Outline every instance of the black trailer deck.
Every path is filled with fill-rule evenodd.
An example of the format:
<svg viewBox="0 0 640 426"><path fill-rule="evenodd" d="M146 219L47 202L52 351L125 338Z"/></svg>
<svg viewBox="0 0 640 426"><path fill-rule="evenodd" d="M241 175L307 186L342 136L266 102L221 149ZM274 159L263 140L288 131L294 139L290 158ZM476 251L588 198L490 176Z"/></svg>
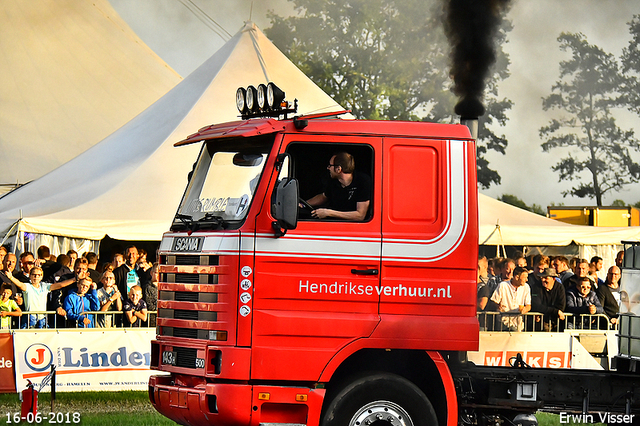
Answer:
<svg viewBox="0 0 640 426"><path fill-rule="evenodd" d="M462 424L496 424L493 419L499 417L510 419L520 413L534 413L539 410L567 416L579 423L640 424L640 375L633 372L622 372L599 370L536 368L527 367L520 359L516 359L513 367L479 366L469 362L449 362L457 391Z"/></svg>

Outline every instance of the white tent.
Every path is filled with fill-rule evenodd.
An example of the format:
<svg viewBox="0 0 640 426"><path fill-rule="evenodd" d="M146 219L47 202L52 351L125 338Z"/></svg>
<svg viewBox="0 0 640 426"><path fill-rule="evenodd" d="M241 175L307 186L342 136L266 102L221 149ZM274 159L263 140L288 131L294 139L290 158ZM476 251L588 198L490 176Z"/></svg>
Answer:
<svg viewBox="0 0 640 426"><path fill-rule="evenodd" d="M551 246L567 246L573 243L577 245L600 245L619 244L624 240L640 240L640 227L599 227L572 225L557 221L510 205L480 194L479 199L479 212L480 244L489 245Z"/></svg>
<svg viewBox="0 0 640 426"><path fill-rule="evenodd" d="M129 121L181 81L181 77L143 43L113 9L107 0L3 0L0 5L0 122L0 184L22 184L42 176L91 147ZM66 177L57 182L60 187L65 185Z"/></svg>
<svg viewBox="0 0 640 426"><path fill-rule="evenodd" d="M621 241L640 240L640 227L600 227L573 225L562 223L507 204L481 194L479 194L479 243L483 245L498 246L524 246L534 253L538 252L548 254L568 254L588 259L596 255L603 258L605 265L613 265L616 254L621 248Z"/></svg>
<svg viewBox="0 0 640 426"><path fill-rule="evenodd" d="M122 240L159 240L163 232L168 230L199 149L197 145L175 148L173 144L206 125L236 120L235 94L237 87L273 81L285 91L289 100L299 99L299 113L340 111L341 107L312 82L281 53L253 23L248 24L208 60L172 90L130 122L79 156L39 179L0 198L0 234L18 234L17 248L21 248L24 235L45 234L100 241L105 235Z"/></svg>

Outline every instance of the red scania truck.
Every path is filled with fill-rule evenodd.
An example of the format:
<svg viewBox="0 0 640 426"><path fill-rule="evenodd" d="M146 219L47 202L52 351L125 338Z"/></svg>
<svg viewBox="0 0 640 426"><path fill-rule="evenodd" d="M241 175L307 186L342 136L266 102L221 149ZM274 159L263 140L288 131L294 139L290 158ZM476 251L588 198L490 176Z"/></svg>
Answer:
<svg viewBox="0 0 640 426"><path fill-rule="evenodd" d="M550 373L545 369L477 367L465 361L465 352L478 349L479 328L476 316L476 268L478 245L478 221L475 144L467 126L412 122L361 121L318 115L290 119L256 118L205 127L176 145L203 144L170 232L165 233L159 248L160 266L157 337L152 343L152 368L164 373L150 377L149 399L160 413L184 425L333 425L348 426L371 425L419 426L423 425L494 424L550 405L550 400L568 409L588 408L601 408L596 401L617 399L615 392L602 398L583 392L595 380L610 380L610 376L580 375L572 371ZM356 171L371 178L370 205L364 221L314 219L301 202L321 192L330 158L337 152L349 152L355 159ZM627 373L614 386L627 392L609 410L630 414L638 410L636 381ZM247 100L252 88L238 93L239 107L247 117ZM519 417L521 424L535 420Z"/></svg>

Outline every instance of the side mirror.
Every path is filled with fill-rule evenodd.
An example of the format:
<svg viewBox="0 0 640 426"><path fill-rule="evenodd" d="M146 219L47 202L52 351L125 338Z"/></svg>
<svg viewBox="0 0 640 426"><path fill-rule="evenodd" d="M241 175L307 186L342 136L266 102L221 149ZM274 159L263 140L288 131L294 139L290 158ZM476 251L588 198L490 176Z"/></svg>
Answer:
<svg viewBox="0 0 640 426"><path fill-rule="evenodd" d="M298 201L299 197L298 180L291 178L279 180L274 191L272 210L273 215L276 220L271 224L276 232L276 237L284 236L287 229L294 229L297 227L298 211Z"/></svg>

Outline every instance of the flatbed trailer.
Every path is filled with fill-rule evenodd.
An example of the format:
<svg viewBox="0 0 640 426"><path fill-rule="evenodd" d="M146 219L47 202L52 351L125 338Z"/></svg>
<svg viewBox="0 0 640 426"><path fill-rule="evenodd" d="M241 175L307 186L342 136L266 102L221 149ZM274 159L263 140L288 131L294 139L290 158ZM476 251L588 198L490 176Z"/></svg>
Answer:
<svg viewBox="0 0 640 426"><path fill-rule="evenodd" d="M501 367L479 366L468 363L460 363L452 367L452 374L456 385L462 424L476 424L483 425L496 424L499 418L514 418L518 414L534 413L539 410L557 414L586 423L600 422L605 423L637 424L640 419L640 378L637 374L626 372L568 369L530 368L516 361L514 367Z"/></svg>

